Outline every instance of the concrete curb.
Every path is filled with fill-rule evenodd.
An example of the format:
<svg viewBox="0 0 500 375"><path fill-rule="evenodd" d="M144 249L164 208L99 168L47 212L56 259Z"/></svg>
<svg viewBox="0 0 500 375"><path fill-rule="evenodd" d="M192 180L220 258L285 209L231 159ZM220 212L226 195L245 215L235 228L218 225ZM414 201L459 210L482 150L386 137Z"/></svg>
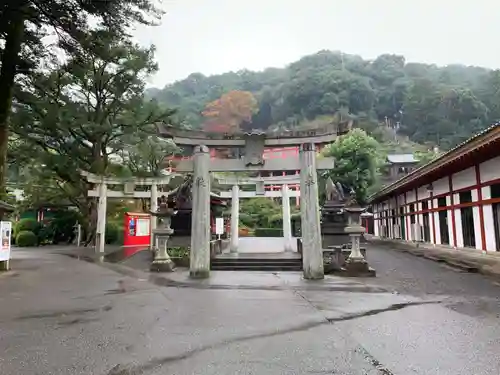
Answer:
<svg viewBox="0 0 500 375"><path fill-rule="evenodd" d="M395 241L382 240L374 238L371 238L366 241L372 244L387 247L410 254L437 262L445 263L450 266L471 273L479 273L483 275L496 278L500 278L500 259L495 259L498 257L485 255L485 259L475 258L479 255L474 253L472 257L466 258L460 250L455 254L451 252L454 250L447 250L436 248L430 249L420 246L412 244L406 244Z"/></svg>

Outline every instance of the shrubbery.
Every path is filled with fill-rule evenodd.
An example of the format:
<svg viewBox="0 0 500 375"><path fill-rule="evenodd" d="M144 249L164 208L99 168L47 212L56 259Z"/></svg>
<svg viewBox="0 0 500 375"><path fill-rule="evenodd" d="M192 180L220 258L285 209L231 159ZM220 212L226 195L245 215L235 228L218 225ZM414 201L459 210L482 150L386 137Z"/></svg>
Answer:
<svg viewBox="0 0 500 375"><path fill-rule="evenodd" d="M280 228L256 228L255 231L255 237L283 237L283 230Z"/></svg>
<svg viewBox="0 0 500 375"><path fill-rule="evenodd" d="M54 216L48 219L43 222L39 222L32 218L23 218L13 225L14 230L13 231L12 242L19 246L32 246L49 244L68 243L72 243L76 236L75 224L80 222L80 216L77 212L69 210L62 210L54 213ZM29 245L19 244L18 241L19 234L26 231L32 233L36 239L35 245L31 244L31 240Z"/></svg>
<svg viewBox="0 0 500 375"><path fill-rule="evenodd" d="M31 231L25 230L21 230L23 231L18 232L16 236L16 242L17 246L24 247L33 247L38 245L38 238L36 234Z"/></svg>
<svg viewBox="0 0 500 375"><path fill-rule="evenodd" d="M18 221L14 226L14 232L16 235L16 239L18 234L23 231L29 231L36 235L37 236L42 227L42 224L38 222L34 219L29 218L25 218Z"/></svg>
<svg viewBox="0 0 500 375"><path fill-rule="evenodd" d="M114 222L108 222L107 224L106 222L105 243L108 244L121 244L123 241L123 234L124 230L123 226L118 224Z"/></svg>
<svg viewBox="0 0 500 375"><path fill-rule="evenodd" d="M187 247L173 247L171 248L167 248L167 251L170 257L175 258L189 258L190 256L190 249Z"/></svg>

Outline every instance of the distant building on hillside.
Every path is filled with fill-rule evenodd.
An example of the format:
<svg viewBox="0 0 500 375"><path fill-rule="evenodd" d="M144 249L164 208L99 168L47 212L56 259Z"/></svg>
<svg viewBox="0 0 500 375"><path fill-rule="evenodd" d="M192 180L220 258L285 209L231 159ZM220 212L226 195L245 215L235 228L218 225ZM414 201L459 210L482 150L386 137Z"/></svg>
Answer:
<svg viewBox="0 0 500 375"><path fill-rule="evenodd" d="M406 154L391 154L387 155L387 160L388 168L386 173L383 179L385 183L390 183L394 182L412 172L418 167L419 160L415 159L414 155L410 153Z"/></svg>

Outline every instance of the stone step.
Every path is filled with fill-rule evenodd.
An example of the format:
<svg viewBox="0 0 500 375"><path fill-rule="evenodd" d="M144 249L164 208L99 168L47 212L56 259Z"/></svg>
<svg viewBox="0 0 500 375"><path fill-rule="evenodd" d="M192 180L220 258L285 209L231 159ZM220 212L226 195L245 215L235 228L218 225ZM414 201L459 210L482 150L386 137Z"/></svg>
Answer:
<svg viewBox="0 0 500 375"><path fill-rule="evenodd" d="M234 258L220 258L212 259L211 264L211 269L214 270L243 271L302 271L302 261L300 258L288 259L251 258L242 258L236 257Z"/></svg>
<svg viewBox="0 0 500 375"><path fill-rule="evenodd" d="M302 264L302 259L266 259L264 258L260 259L250 258L251 259L244 258L233 258L235 259L227 258L217 258L212 260L212 262L220 264L224 263L225 264L236 264L240 263L253 264L289 264L287 263L296 264Z"/></svg>
<svg viewBox="0 0 500 375"><path fill-rule="evenodd" d="M265 271L269 272L274 271L302 271L302 265L265 265L255 264L251 265L247 264L246 265L242 264L236 265L211 265L211 270L218 271Z"/></svg>

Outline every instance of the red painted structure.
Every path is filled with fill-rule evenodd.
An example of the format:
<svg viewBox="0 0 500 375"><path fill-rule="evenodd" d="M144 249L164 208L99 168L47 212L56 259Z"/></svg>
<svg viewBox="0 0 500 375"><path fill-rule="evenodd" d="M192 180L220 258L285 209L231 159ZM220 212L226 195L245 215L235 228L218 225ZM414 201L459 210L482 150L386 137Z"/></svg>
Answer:
<svg viewBox="0 0 500 375"><path fill-rule="evenodd" d="M263 155L264 160L271 159L285 159L290 157L294 158L298 158L299 154L299 147L285 147L281 148L273 148L265 149ZM190 160L193 156L173 156L167 159L173 161L186 160ZM276 191L281 190L281 185L266 185L264 189L271 191ZM300 190L300 184L289 185L290 190ZM210 152L212 160L216 158L216 150L211 148ZM297 207L299 204L299 198L297 198L296 201ZM170 167L169 170L171 171L175 171L175 168ZM297 170L296 173L297 175L301 172ZM285 176L284 171L281 175ZM320 147L318 147L318 152L320 151Z"/></svg>
<svg viewBox="0 0 500 375"><path fill-rule="evenodd" d="M392 184L384 188L373 197L372 204L376 205L403 194L404 200L399 207L404 208L404 213L390 214L390 210L377 212L383 215L374 220L381 221L399 217L403 217L407 223L406 228L410 228L410 217L426 213L431 214L443 211L450 212L451 235L449 239L449 246L457 247L457 225L456 210L468 207L478 207L478 217L479 241L476 241L476 249L486 251L485 207L500 203L500 198L496 197L484 198L483 193L483 188L500 184L500 178L482 179L480 164L500 156L500 123L498 123L457 146L439 158L420 168ZM418 196L418 188L430 184L430 185L442 178L447 178L448 191L439 193L430 192L430 196L423 198ZM472 167L474 170L474 177L467 186L458 187L454 186L452 175ZM455 200L455 193L477 191L477 200L470 202L460 202ZM433 239L436 239L437 216L431 215L430 225ZM433 201L440 198L449 198L449 204L441 206L434 205ZM408 208L409 205L416 207L418 203L427 202L427 209L417 209L411 212ZM415 191L415 201L406 202L406 193ZM405 240L410 240L409 231L405 230Z"/></svg>
<svg viewBox="0 0 500 375"><path fill-rule="evenodd" d="M147 213L143 213L127 212L124 216L124 231L123 246L127 256L129 256L140 250L149 247L150 243L151 229L151 215ZM147 234L137 236L137 226L138 220L147 220L149 224L149 229Z"/></svg>

